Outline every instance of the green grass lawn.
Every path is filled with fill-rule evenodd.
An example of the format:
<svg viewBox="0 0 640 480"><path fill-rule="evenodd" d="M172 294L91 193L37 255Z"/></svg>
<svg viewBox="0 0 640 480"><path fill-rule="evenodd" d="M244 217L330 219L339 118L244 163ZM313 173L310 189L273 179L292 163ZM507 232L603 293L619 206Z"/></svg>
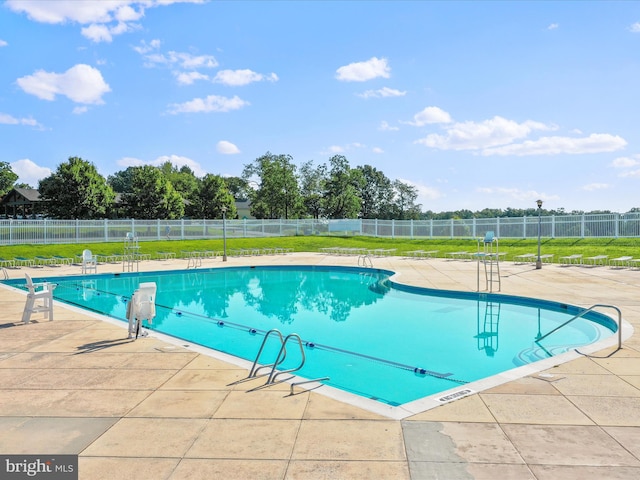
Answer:
<svg viewBox="0 0 640 480"><path fill-rule="evenodd" d="M439 250L438 257L444 257L447 252L462 251L476 252L478 248L478 241L468 239L395 239L360 236L349 237L331 236L294 236L290 237L244 238L227 238L228 254L232 249L281 247L291 249L295 252L319 252L321 248L337 246L347 247L396 249L395 254L401 256L412 250ZM611 258L629 255L640 259L640 238L567 238L555 239L543 238L541 244L542 254L554 254L556 263L559 257L574 254L581 254L585 257L599 255L607 255ZM21 245L0 246L0 258L9 259L20 257L33 258L37 256L49 257L55 255L74 258L82 253L86 247L96 254L121 254L124 250L124 242L106 243ZM202 250L223 251L223 239L216 238L209 240L169 240L140 242L140 252L158 258L157 252L174 252L178 258L182 256L181 251ZM507 252L506 260L512 260L514 256L529 253L537 253L537 239L500 239L499 244L499 252Z"/></svg>

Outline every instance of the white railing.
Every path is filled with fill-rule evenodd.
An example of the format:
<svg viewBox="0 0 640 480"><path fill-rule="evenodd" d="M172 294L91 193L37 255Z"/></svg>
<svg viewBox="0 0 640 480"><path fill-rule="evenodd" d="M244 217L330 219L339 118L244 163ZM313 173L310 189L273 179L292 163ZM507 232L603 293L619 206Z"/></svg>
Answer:
<svg viewBox="0 0 640 480"><path fill-rule="evenodd" d="M294 220L277 219L273 220L226 220L226 234L228 238L283 236L328 235L359 235L392 238L477 238L492 230L498 238L538 238L538 216L526 217L514 217L432 220L379 220L375 219L321 220L306 219ZM223 220L195 220L191 219L169 220L54 220L47 219L31 220L1 219L0 224L0 245L68 243L118 242L125 238L127 232L133 232L141 241L170 239L174 240L222 238ZM603 238L640 237L640 213L608 214L545 216L540 217L541 236L545 238L576 238L599 237Z"/></svg>

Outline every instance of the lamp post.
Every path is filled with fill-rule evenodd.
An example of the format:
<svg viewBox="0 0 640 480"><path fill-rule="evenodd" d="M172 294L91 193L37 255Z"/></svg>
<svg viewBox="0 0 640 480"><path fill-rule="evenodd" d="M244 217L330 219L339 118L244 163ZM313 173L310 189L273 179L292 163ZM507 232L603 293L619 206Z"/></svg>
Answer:
<svg viewBox="0 0 640 480"><path fill-rule="evenodd" d="M541 209L543 201L539 199L536 201L538 209L538 235L537 254L536 269L542 269L541 252Z"/></svg>
<svg viewBox="0 0 640 480"><path fill-rule="evenodd" d="M226 206L222 206L221 211L222 209L223 223L223 262L227 261L226 240L226 212L227 208Z"/></svg>

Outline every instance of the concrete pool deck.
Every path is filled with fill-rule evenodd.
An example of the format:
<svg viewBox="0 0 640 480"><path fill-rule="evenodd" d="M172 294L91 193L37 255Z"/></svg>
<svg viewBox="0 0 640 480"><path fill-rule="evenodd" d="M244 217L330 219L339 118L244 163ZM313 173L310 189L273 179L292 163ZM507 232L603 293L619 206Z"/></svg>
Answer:
<svg viewBox="0 0 640 480"><path fill-rule="evenodd" d="M546 265L539 271L532 266L501 262L502 293L561 301L586 307L599 303L616 305L636 331L611 358L583 357L481 392L398 421L320 394L323 388L290 396L287 384L247 393L257 383L229 384L246 376L248 370L174 343L168 343L152 335L133 342L126 339L126 329L61 304L55 305L55 320L20 324L25 295L0 285L0 454L79 454L79 479L372 479L635 479L640 477L640 269ZM398 271L397 281L411 285L467 291L476 291L476 263L469 260L373 258L374 267ZM357 257L295 254L205 260L201 268L259 264L357 265ZM9 269L10 278L80 274L80 266ZM141 261L139 270L186 269L187 260ZM120 264L99 265L98 273L123 271ZM606 356L615 348L608 348L594 355Z"/></svg>

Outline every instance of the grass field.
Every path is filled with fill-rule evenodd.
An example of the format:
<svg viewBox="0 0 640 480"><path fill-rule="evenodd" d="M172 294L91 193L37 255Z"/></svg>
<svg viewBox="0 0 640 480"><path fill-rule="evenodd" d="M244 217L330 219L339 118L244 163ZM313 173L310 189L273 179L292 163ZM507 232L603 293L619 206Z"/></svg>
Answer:
<svg viewBox="0 0 640 480"><path fill-rule="evenodd" d="M437 257L445 257L447 252L462 251L476 252L478 248L478 241L467 239L395 239L359 236L350 237L328 236L294 236L292 237L236 238L227 239L227 250L230 255L233 249L282 247L290 249L295 252L318 252L323 248L338 246L371 249L382 248L395 249L395 255L401 256L412 250L438 250ZM555 239L543 238L541 244L541 253L546 254L554 254L556 263L559 257L574 254L581 254L585 256L608 255L610 259L626 255L640 259L640 238L567 238ZM9 259L20 257L33 258L37 256L49 257L54 255L75 258L86 248L97 254L122 254L124 250L124 242L107 243L20 245L0 246L0 258ZM181 257L183 251L208 250L223 251L223 239L216 238L209 240L171 240L140 242L140 252L158 258L157 252L171 252ZM514 256L529 253L537 253L537 239L500 239L498 251L507 253L506 260L512 260Z"/></svg>

